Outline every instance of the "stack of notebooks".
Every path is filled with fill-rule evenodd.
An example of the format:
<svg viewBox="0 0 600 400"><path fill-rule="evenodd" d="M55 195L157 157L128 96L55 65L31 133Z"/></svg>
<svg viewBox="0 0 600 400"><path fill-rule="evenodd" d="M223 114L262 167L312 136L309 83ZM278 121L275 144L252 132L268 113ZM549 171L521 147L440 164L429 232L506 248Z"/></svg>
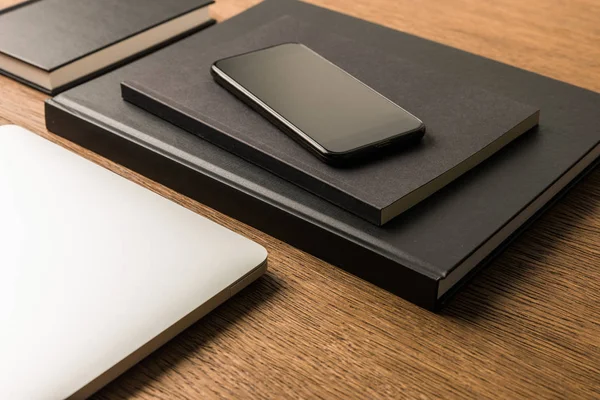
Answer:
<svg viewBox="0 0 600 400"><path fill-rule="evenodd" d="M406 34L301 2L269 0L223 23L190 36L151 55L59 95L46 103L46 123L50 130L221 211L353 273L428 309L438 309L455 291L513 239L531 221L598 162L600 131L600 95ZM215 60L285 42L301 42L423 120L428 130L422 142L415 147L346 169L326 165L214 82L209 69Z"/></svg>

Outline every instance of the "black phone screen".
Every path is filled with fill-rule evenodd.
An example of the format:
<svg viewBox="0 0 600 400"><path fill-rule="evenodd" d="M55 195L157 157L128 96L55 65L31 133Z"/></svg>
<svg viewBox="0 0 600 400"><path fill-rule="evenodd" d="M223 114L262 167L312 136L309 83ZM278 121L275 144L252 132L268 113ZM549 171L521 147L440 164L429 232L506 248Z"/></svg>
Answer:
<svg viewBox="0 0 600 400"><path fill-rule="evenodd" d="M347 152L422 129L422 123L419 119L305 46L297 43L288 43L224 59L215 63L216 67L243 88L329 152L340 153Z"/></svg>

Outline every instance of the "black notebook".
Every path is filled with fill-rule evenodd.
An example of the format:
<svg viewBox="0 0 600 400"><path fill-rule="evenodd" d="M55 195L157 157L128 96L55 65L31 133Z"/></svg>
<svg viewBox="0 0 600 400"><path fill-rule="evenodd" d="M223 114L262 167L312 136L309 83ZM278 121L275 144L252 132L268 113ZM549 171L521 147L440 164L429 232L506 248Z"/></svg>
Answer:
<svg viewBox="0 0 600 400"><path fill-rule="evenodd" d="M407 34L301 2L268 0L235 17L176 43L140 60L63 93L46 103L46 123L49 130L86 147L200 202L242 221L422 306L433 309L442 305L537 216L582 176L597 164L600 151L600 95L596 93ZM398 54L430 70L444 65L444 72L468 83L527 104L536 104L544 113L538 128L516 140L494 156L437 193L383 226L376 226L275 175L122 100L120 83L153 74L187 55L224 44L286 15L348 38L368 47L376 47L387 54Z"/></svg>
<svg viewBox="0 0 600 400"><path fill-rule="evenodd" d="M123 84L122 91L124 99L248 160L377 225L386 223L454 180L536 125L540 116L537 108L477 87L443 72L440 67L432 69L351 39L329 31L327 27L307 23L290 16L285 16L262 26L228 43L182 55L176 64L168 64L150 74L144 74ZM427 133L419 144L348 168L339 168L325 164L215 82L210 75L211 63L217 60L286 42L303 43L422 120L427 125Z"/></svg>
<svg viewBox="0 0 600 400"><path fill-rule="evenodd" d="M211 22L207 7L213 0L178 0L172 1L150 0L34 0L0 11L0 73L10 76L48 93L56 93L99 73L143 55L200 29Z"/></svg>

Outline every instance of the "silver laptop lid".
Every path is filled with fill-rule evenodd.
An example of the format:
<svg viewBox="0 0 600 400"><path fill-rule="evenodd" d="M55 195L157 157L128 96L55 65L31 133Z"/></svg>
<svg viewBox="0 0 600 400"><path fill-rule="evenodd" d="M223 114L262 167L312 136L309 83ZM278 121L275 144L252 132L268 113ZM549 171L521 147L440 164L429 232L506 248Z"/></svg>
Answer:
<svg viewBox="0 0 600 400"><path fill-rule="evenodd" d="M154 193L19 127L3 126L0 132L0 399L57 399L87 396L226 299L237 290L236 283L246 284L265 270L267 253L264 248Z"/></svg>

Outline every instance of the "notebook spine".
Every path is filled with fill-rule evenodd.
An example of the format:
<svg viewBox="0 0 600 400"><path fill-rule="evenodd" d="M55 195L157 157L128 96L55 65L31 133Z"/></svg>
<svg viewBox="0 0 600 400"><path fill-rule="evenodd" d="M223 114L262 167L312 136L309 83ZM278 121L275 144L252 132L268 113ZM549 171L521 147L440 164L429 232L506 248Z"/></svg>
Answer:
<svg viewBox="0 0 600 400"><path fill-rule="evenodd" d="M132 104L212 143L228 151L234 151L239 156L250 162L254 163L288 181L297 183L300 187L341 207L375 225L381 225L381 209L351 195L329 183L319 180L279 159L266 156L252 146L231 138L230 136L215 126L207 116L204 120L200 120L193 116L193 112L180 112L184 107L169 100L135 82L127 81L121 83L122 98ZM279 129L288 130L282 124Z"/></svg>
<svg viewBox="0 0 600 400"><path fill-rule="evenodd" d="M198 171L160 153L148 146L136 143L110 125L94 120L79 111L72 111L66 106L50 98L45 105L46 125L50 131L189 197L318 257L416 304L427 309L434 310L437 305L437 280L398 263L379 253L374 249L351 240L308 219L270 203L227 181Z"/></svg>

